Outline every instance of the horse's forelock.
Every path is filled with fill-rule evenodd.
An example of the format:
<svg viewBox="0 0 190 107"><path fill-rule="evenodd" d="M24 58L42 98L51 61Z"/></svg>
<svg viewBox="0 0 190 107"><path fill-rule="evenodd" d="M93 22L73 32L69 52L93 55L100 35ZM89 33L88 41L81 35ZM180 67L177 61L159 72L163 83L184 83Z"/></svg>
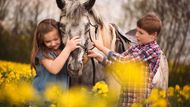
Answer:
<svg viewBox="0 0 190 107"><path fill-rule="evenodd" d="M69 1L67 2L66 3L65 8L66 12L65 10L66 14L66 16L69 18L76 20L76 19L80 19L80 17L84 15L85 11L86 11L83 5L78 1Z"/></svg>

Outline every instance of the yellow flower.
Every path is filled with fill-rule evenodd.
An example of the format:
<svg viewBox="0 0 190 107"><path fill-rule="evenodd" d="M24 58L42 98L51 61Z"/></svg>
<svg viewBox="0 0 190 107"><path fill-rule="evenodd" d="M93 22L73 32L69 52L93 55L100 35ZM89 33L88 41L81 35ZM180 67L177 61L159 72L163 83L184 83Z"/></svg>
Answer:
<svg viewBox="0 0 190 107"><path fill-rule="evenodd" d="M189 99L189 93L185 92L184 90L180 90L180 95L184 97L185 99Z"/></svg>
<svg viewBox="0 0 190 107"><path fill-rule="evenodd" d="M0 88L0 101L3 101L5 97L3 92L4 90Z"/></svg>
<svg viewBox="0 0 190 107"><path fill-rule="evenodd" d="M132 107L143 107L143 105L138 103L134 103L133 102Z"/></svg>
<svg viewBox="0 0 190 107"><path fill-rule="evenodd" d="M25 102L29 101L34 100L35 96L35 90L30 83L24 83L17 85L19 86L18 89L20 90L17 90L21 93L18 93L22 96L20 96L21 98L20 99Z"/></svg>
<svg viewBox="0 0 190 107"><path fill-rule="evenodd" d="M145 65L141 62L128 62L122 61L124 62L116 62L108 66L106 70L109 72L113 72L112 73L115 77L116 78L120 81L121 84L122 82L122 85L127 87L129 90L132 89L137 89L137 92L139 88L140 89L144 88L145 85L147 81L146 77L149 75L146 73L146 69Z"/></svg>
<svg viewBox="0 0 190 107"><path fill-rule="evenodd" d="M90 105L89 103L87 107L109 107L107 103L108 103L106 100L99 98L97 99L92 100L92 103Z"/></svg>
<svg viewBox="0 0 190 107"><path fill-rule="evenodd" d="M97 94L101 95L106 96L106 95L108 92L108 88L107 84L103 81L99 81L101 82L97 82L93 88L92 91L96 93Z"/></svg>
<svg viewBox="0 0 190 107"><path fill-rule="evenodd" d="M169 87L168 90L168 96L173 96L174 94L174 88L173 87Z"/></svg>
<svg viewBox="0 0 190 107"><path fill-rule="evenodd" d="M183 88L183 90L180 90L180 95L183 96L187 101L190 97L190 87L187 85L186 84Z"/></svg>
<svg viewBox="0 0 190 107"><path fill-rule="evenodd" d="M52 104L48 107L58 107L54 104Z"/></svg>
<svg viewBox="0 0 190 107"><path fill-rule="evenodd" d="M183 91L186 92L190 92L190 86L189 85L185 85L183 88Z"/></svg>
<svg viewBox="0 0 190 107"><path fill-rule="evenodd" d="M44 93L45 94L45 98L49 101L51 101L56 102L57 98L59 98L62 93L62 88L57 84L49 84L46 89Z"/></svg>
<svg viewBox="0 0 190 107"><path fill-rule="evenodd" d="M159 94L162 98L166 98L166 91L165 90L161 90L159 93Z"/></svg>
<svg viewBox="0 0 190 107"><path fill-rule="evenodd" d="M29 101L32 101L35 97L35 91L32 87L31 84L25 83L15 84L17 83L8 83L10 84L6 84L3 90L4 90L5 94L4 92L6 98L9 99L9 102L15 104L21 104L25 103Z"/></svg>
<svg viewBox="0 0 190 107"><path fill-rule="evenodd" d="M35 75L31 75L31 71L32 72L30 68L30 65L28 64L19 63L6 61L1 61L0 59L0 75L2 75L1 79L4 79L3 83L1 80L0 84L1 82L1 85L6 84L12 82L26 81L31 80L34 76Z"/></svg>
<svg viewBox="0 0 190 107"><path fill-rule="evenodd" d="M152 89L150 96L148 98L148 102L156 102L159 98L159 90L157 89Z"/></svg>
<svg viewBox="0 0 190 107"><path fill-rule="evenodd" d="M175 90L178 91L180 90L180 86L178 84L175 86Z"/></svg>
<svg viewBox="0 0 190 107"><path fill-rule="evenodd" d="M86 94L83 90L82 92L79 88L72 88L74 89L70 89L69 92L64 92L58 100L60 107L86 107L84 106L88 107L86 106L90 103L88 102L89 100L87 96L87 92Z"/></svg>
<svg viewBox="0 0 190 107"><path fill-rule="evenodd" d="M12 80L14 80L15 76L16 77L14 72L10 72L9 74L9 78Z"/></svg>
<svg viewBox="0 0 190 107"><path fill-rule="evenodd" d="M159 100L153 103L152 106L153 107L167 107L167 103L166 99L159 99Z"/></svg>

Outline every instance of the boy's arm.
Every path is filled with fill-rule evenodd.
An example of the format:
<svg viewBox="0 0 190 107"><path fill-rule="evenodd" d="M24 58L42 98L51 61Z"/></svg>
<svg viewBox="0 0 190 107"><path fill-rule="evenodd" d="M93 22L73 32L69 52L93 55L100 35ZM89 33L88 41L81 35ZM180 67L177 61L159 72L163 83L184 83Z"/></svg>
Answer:
<svg viewBox="0 0 190 107"><path fill-rule="evenodd" d="M113 63L111 62L120 61L126 61L131 59L132 57L129 55L127 55L127 50L124 55L124 53L122 54L117 53L113 51L109 51L108 53L107 51L107 56L104 57L101 63L101 64L105 66L106 65Z"/></svg>
<svg viewBox="0 0 190 107"><path fill-rule="evenodd" d="M135 60L135 57L131 54L130 56L129 51L130 50L127 50L122 54L117 53L113 51L112 51L109 49L105 47L104 46L99 40L93 39L92 40L93 42L97 49L98 49L104 53L107 57L102 58L101 57L102 61L99 60L99 62L100 62L104 65L112 63L112 61L114 61L119 60L120 62L120 60L123 61L125 60L125 62L128 58L128 60L131 59ZM138 57L137 59L139 59Z"/></svg>
<svg viewBox="0 0 190 107"><path fill-rule="evenodd" d="M103 61L105 62L104 65L112 63L114 61L126 61L124 62L128 61L126 62L135 61L139 61L144 59L141 59L141 54L139 50L137 49L139 48L133 47L127 50L121 54L117 53L113 51L109 51L107 55L107 60Z"/></svg>
<svg viewBox="0 0 190 107"><path fill-rule="evenodd" d="M100 42L97 38L97 40L93 38L92 39L92 40L96 48L101 51L107 56L109 52L110 50L111 52L111 50L105 47L102 42Z"/></svg>

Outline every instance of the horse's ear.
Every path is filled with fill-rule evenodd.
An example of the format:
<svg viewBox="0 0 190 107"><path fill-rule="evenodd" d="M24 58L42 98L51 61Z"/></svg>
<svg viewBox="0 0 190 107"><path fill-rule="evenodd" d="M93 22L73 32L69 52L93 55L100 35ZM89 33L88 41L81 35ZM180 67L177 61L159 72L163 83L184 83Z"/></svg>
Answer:
<svg viewBox="0 0 190 107"><path fill-rule="evenodd" d="M89 0L82 5L84 6L86 10L90 11L93 6L94 5L96 0Z"/></svg>
<svg viewBox="0 0 190 107"><path fill-rule="evenodd" d="M56 0L57 5L59 9L63 9L65 5L65 1L63 0Z"/></svg>

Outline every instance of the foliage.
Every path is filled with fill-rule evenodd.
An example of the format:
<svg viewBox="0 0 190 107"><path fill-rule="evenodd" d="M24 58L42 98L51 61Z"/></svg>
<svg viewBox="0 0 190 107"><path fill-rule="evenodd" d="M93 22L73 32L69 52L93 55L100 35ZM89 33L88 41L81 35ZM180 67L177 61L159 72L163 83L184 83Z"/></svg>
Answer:
<svg viewBox="0 0 190 107"><path fill-rule="evenodd" d="M109 107L115 107L117 100L114 96L114 95L115 94L110 92L106 83L102 81L98 82L93 88L91 92L84 87L75 87L69 90L62 89L59 84L50 84L47 88L44 93L40 94L31 86L31 80L35 75L35 73L31 73L30 66L27 64L13 62L5 61L0 61L0 106L7 107L26 107L24 106L37 107L45 106L54 107ZM135 103L131 106L134 107L143 107L143 105L147 104L147 103L152 105L152 107L167 107L168 105L171 107L186 107L190 106L189 99L190 101L190 86L186 84L183 88L178 85L174 86L176 87L169 87L168 92L158 89L153 89L149 97L140 103Z"/></svg>
<svg viewBox="0 0 190 107"><path fill-rule="evenodd" d="M5 61L0 61L0 106L8 107L12 107L12 106L16 107L29 106L33 107L40 106L46 106L67 107L94 107L98 105L100 107L111 107L115 99L112 95L108 93L108 89L107 85L103 82L98 82L93 89L94 90L89 92L85 87L75 87L69 90L70 91L61 88L59 84L52 84L48 85L44 93L39 94L32 86L31 82L32 78L36 75L34 71L31 71L30 66L27 64L13 62Z"/></svg>
<svg viewBox="0 0 190 107"><path fill-rule="evenodd" d="M170 106L173 107L189 107L190 105L190 86L188 85L184 85L186 86L181 87L178 85L174 86L176 87L169 87L168 92L168 98L170 102Z"/></svg>
<svg viewBox="0 0 190 107"><path fill-rule="evenodd" d="M11 35L9 32L2 28L0 28L1 32L0 30L0 46L1 44L0 51L1 49L0 54L0 59L7 60L15 61L19 62L23 62L27 63L29 62L30 54L31 47L30 36L24 36L26 35L19 36Z"/></svg>
<svg viewBox="0 0 190 107"><path fill-rule="evenodd" d="M186 86L184 85L189 84L190 86L190 77L189 79L190 71L189 73L190 69L190 65L188 63L187 65L183 64L179 64L177 68L172 70L170 69L172 69L171 66L173 64L168 64L170 65L169 80L169 86L175 86L176 84L180 84L182 86Z"/></svg>
<svg viewBox="0 0 190 107"><path fill-rule="evenodd" d="M35 73L32 73L31 69L30 71L30 66L27 64L13 62L5 61L0 60L0 92L1 90L0 97L0 106L5 106L10 107L14 105L21 106L25 105L25 104L33 99L34 99L35 95L34 96L35 91L31 85L31 81L32 79L35 75Z"/></svg>
<svg viewBox="0 0 190 107"><path fill-rule="evenodd" d="M29 65L27 64L12 62L8 61L4 61L0 60L0 86L3 86L10 83L18 83L23 81L28 82L26 81L30 82L35 75L35 72L31 70Z"/></svg>

